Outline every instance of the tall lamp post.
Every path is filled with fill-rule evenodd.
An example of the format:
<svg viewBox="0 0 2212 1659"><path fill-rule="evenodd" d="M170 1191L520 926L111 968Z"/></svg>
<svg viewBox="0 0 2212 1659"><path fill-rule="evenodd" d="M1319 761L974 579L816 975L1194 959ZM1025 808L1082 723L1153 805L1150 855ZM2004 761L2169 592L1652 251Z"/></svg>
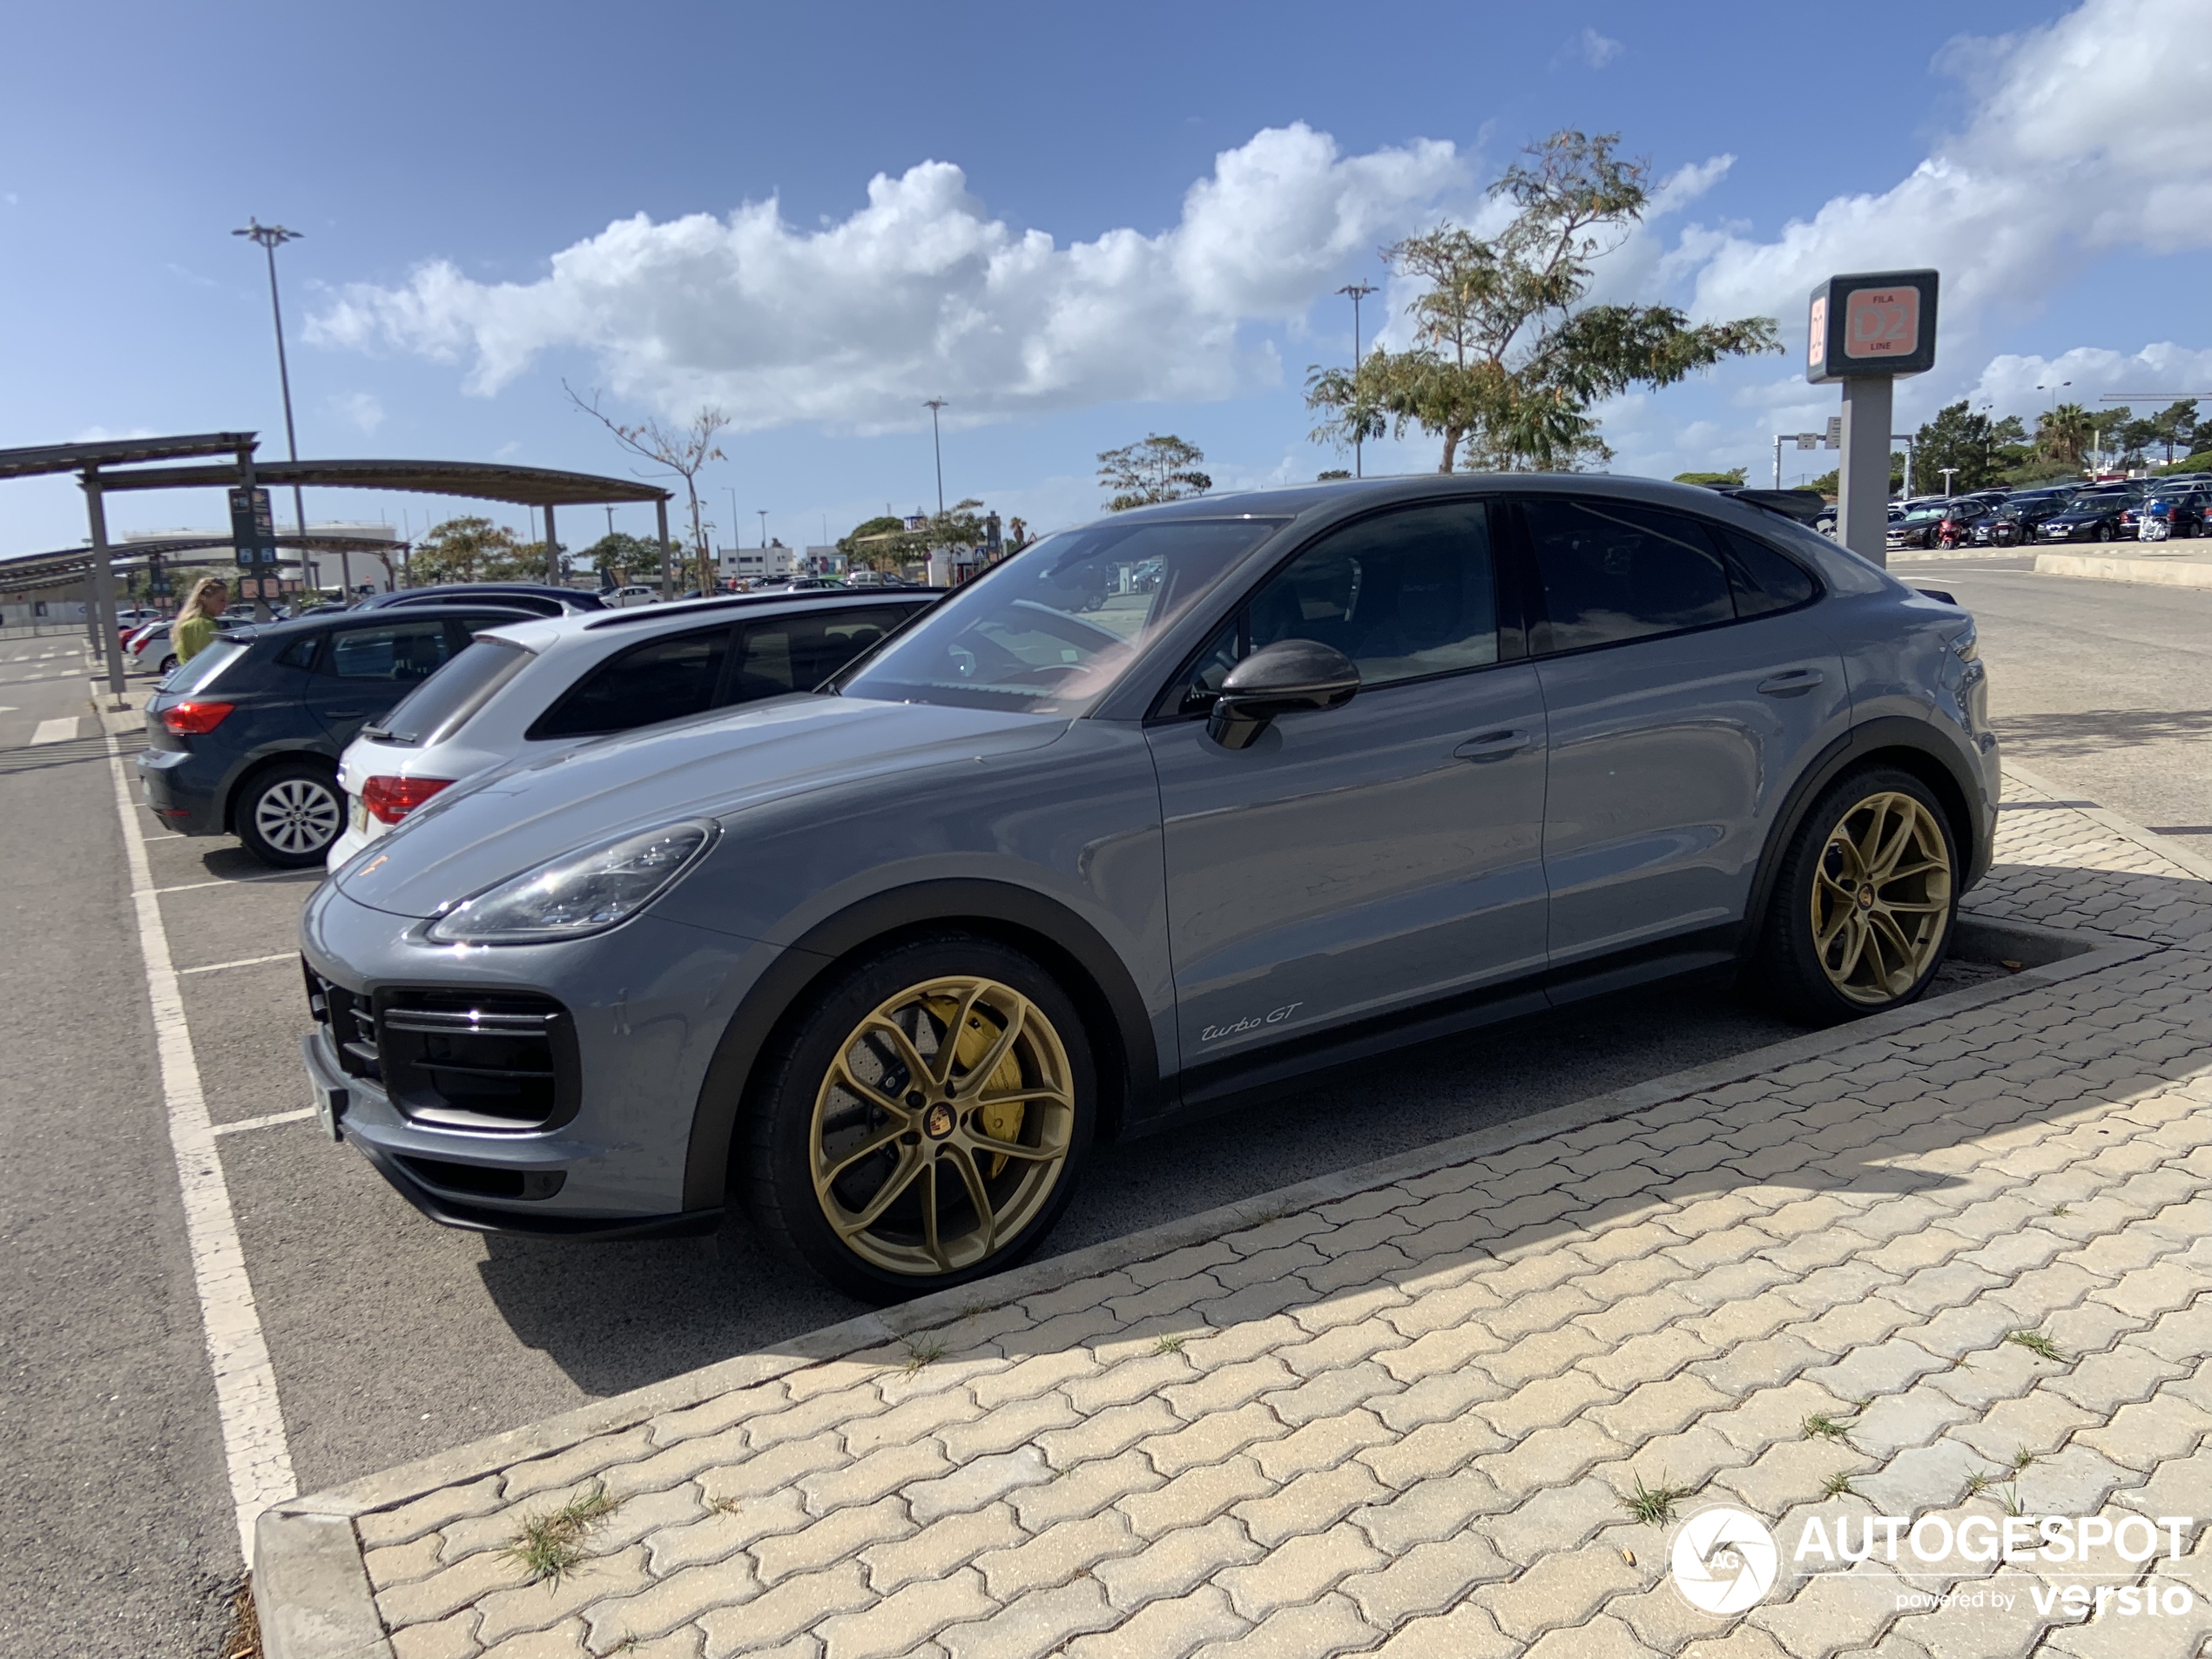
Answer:
<svg viewBox="0 0 2212 1659"><path fill-rule="evenodd" d="M941 448L939 425L939 411L947 405L947 401L939 397L926 401L925 405L932 414L933 433L933 451L935 461L938 511L941 521L945 511L942 488Z"/></svg>
<svg viewBox="0 0 2212 1659"><path fill-rule="evenodd" d="M262 226L250 215L248 226L233 231L233 234L246 238L263 247L266 260L287 435L288 461L297 462L296 432L289 392L288 369L282 324L277 273L273 258L276 248L284 243L300 239L302 235L280 226ZM307 562L303 498L299 485L294 484L295 529L303 543L300 551L303 576ZM341 582L348 604L352 602L349 552L341 544Z"/></svg>
<svg viewBox="0 0 2212 1659"><path fill-rule="evenodd" d="M1361 281L1344 287L1336 292L1352 299L1354 309L1354 342L1353 362L1354 388L1356 393L1356 377L1361 360L1360 307L1365 297L1377 291L1374 286ZM1363 452L1363 433L1355 430L1355 477L1364 477Z"/></svg>

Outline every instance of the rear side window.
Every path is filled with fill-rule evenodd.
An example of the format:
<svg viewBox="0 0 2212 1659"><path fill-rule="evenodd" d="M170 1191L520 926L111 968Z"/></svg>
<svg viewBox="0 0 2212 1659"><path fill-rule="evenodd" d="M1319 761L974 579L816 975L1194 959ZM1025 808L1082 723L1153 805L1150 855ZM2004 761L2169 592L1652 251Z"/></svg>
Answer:
<svg viewBox="0 0 2212 1659"><path fill-rule="evenodd" d="M1538 630L1539 649L1548 655L1734 620L1736 610L1728 573L1701 524L1671 513L1613 500L1544 497L1524 502L1523 509L1533 547L1545 619Z"/></svg>
<svg viewBox="0 0 2212 1659"><path fill-rule="evenodd" d="M398 741L421 744L471 715L531 658L532 654L516 644L502 640L478 639L400 702L375 728Z"/></svg>
<svg viewBox="0 0 2212 1659"><path fill-rule="evenodd" d="M451 652L451 640L443 620L430 619L341 631L332 635L319 671L341 679L410 683L425 679L444 664Z"/></svg>
<svg viewBox="0 0 2212 1659"><path fill-rule="evenodd" d="M913 613L906 607L887 607L880 610L839 608L765 619L742 625L738 630L739 656L726 701L739 703L797 691L812 691L877 643Z"/></svg>
<svg viewBox="0 0 2212 1659"><path fill-rule="evenodd" d="M1793 561L1757 540L1727 527L1708 526L1722 547L1738 617L1749 617L1795 608L1816 597L1817 588L1811 576Z"/></svg>
<svg viewBox="0 0 2212 1659"><path fill-rule="evenodd" d="M702 711L713 705L732 630L725 622L713 629L664 637L634 647L594 669L525 734L531 741L621 732Z"/></svg>
<svg viewBox="0 0 2212 1659"><path fill-rule="evenodd" d="M218 637L189 662L179 666L168 678L162 687L165 694L183 695L204 689L212 682L225 667L246 654L247 647L240 642Z"/></svg>

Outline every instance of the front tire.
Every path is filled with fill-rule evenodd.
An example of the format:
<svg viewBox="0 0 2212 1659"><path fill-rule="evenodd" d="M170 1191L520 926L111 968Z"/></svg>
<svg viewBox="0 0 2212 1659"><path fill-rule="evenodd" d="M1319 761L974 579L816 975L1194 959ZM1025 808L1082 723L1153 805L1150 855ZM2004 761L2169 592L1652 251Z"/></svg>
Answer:
<svg viewBox="0 0 2212 1659"><path fill-rule="evenodd" d="M876 1302L897 1301L1008 1269L1034 1252L1070 1201L1096 1123L1096 1071L1082 1019L1062 987L1032 959L998 941L949 932L887 948L832 980L772 1049L749 1099L738 1176L752 1217L772 1244L847 1293Z"/></svg>
<svg viewBox="0 0 2212 1659"><path fill-rule="evenodd" d="M1957 914L1959 858L1947 816L1928 787L1909 773L1891 767L1871 767L1848 775L1824 792L1791 840L1770 900L1759 953L1757 981L1763 992L1785 1015L1822 1027L1909 1003L1923 995L1945 960Z"/></svg>
<svg viewBox="0 0 2212 1659"><path fill-rule="evenodd" d="M345 808L334 779L328 768L307 761L280 764L253 779L235 806L236 830L247 850L263 862L281 869L319 865L343 828Z"/></svg>

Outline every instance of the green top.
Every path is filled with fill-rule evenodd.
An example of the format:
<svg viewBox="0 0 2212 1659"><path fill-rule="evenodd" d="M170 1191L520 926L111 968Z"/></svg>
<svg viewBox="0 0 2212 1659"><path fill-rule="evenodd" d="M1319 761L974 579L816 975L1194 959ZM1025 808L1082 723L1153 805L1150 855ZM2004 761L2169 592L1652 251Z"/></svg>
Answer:
<svg viewBox="0 0 2212 1659"><path fill-rule="evenodd" d="M214 619L204 617L193 617L177 624L173 631L172 641L179 664L188 662L210 644L219 633Z"/></svg>

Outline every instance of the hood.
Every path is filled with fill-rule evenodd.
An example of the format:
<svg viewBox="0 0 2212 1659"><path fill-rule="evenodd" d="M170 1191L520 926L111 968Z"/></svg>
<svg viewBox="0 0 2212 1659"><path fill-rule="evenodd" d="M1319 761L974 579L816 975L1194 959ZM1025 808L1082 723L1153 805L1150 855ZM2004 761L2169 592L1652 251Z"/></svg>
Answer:
<svg viewBox="0 0 2212 1659"><path fill-rule="evenodd" d="M492 772L432 801L337 872L334 883L350 900L391 914L421 918L553 858L635 831L690 817L724 820L768 802L867 778L1045 746L1068 730L1068 718L805 694L652 728Z"/></svg>

